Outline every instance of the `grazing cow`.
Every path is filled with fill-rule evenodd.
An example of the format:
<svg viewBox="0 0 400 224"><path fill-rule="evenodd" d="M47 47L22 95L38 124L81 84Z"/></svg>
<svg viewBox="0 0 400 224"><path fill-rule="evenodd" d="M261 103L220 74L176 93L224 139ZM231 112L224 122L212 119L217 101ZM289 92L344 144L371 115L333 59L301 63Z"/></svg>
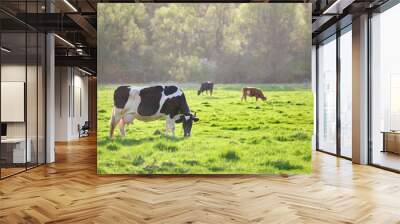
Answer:
<svg viewBox="0 0 400 224"><path fill-rule="evenodd" d="M263 100L264 102L267 98L264 95L261 89L256 88L252 87L244 87L242 90L243 95L242 96L241 100L246 100L247 96L252 97L256 97L256 101L258 101L259 98Z"/></svg>
<svg viewBox="0 0 400 224"><path fill-rule="evenodd" d="M205 91L207 94L209 91L210 96L212 96L214 84L214 83L209 81L207 82L202 83L200 89L198 91L198 95L199 95Z"/></svg>
<svg viewBox="0 0 400 224"><path fill-rule="evenodd" d="M165 86L159 85L157 86L143 87L121 86L114 91L114 104L110 121L110 131L109 136L112 140L114 129L119 122L121 136L125 136L125 124L132 124L134 119L145 121L152 121L166 117L166 136L169 130L174 137L175 123L183 123L184 137L189 137L191 133L192 124L200 119L191 113L184 94L177 86Z"/></svg>

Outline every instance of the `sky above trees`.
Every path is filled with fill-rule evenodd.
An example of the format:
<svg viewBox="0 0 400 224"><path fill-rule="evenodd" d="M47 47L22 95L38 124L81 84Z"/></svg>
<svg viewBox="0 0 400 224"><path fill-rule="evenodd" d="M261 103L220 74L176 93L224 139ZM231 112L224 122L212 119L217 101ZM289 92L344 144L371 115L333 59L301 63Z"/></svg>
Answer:
<svg viewBox="0 0 400 224"><path fill-rule="evenodd" d="M241 4L225 3L203 3L199 4L191 3L182 4L172 3L138 3L132 4L114 3L112 4L98 4L98 82L103 83L143 83L172 81L177 82L195 82L212 81L218 83L300 83L309 82L311 78L311 13L309 4L245 3Z"/></svg>

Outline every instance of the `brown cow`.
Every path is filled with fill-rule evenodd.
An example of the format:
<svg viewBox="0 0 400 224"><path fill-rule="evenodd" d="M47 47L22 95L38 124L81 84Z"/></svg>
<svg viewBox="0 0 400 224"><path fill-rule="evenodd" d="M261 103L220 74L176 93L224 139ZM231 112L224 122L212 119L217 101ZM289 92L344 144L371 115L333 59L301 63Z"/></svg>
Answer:
<svg viewBox="0 0 400 224"><path fill-rule="evenodd" d="M243 101L243 99L246 100L247 96L252 97L256 97L256 101L258 101L259 98L263 100L264 102L267 98L264 95L261 89L256 88L252 87L244 87L242 90L243 95L242 96L241 100Z"/></svg>

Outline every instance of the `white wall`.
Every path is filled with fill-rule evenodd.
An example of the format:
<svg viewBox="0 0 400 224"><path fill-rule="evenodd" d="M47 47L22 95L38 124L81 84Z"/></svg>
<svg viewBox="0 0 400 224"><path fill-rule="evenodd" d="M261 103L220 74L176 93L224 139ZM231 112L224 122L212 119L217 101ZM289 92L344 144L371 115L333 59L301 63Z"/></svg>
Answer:
<svg viewBox="0 0 400 224"><path fill-rule="evenodd" d="M55 107L55 114L56 126L55 141L69 141L79 138L78 125L83 125L88 119L88 78L76 68L66 67L56 67L56 76Z"/></svg>
<svg viewBox="0 0 400 224"><path fill-rule="evenodd" d="M85 75L85 77L81 76L81 73L78 74L80 75L76 75L77 70L75 70L74 80L73 84L74 88L74 96L71 96L71 99L75 99L74 100L73 104L71 101L71 105L75 105L71 108L72 114L71 125L72 129L70 134L75 138L79 138L78 127L77 129L78 124L82 126L86 120L87 122L88 120L88 79Z"/></svg>
<svg viewBox="0 0 400 224"><path fill-rule="evenodd" d="M70 82L69 68L65 67L56 67L55 70L55 141L68 141L68 120L69 114L68 110L69 106L68 102L69 98L68 94L69 90L68 90Z"/></svg>
<svg viewBox="0 0 400 224"><path fill-rule="evenodd" d="M4 81L14 81L25 82L26 69L25 64L23 65L13 64L9 64L7 65L2 65L1 68L1 80ZM7 125L7 137L25 137L25 122L8 122ZM7 108L2 108L0 109L4 110Z"/></svg>
<svg viewBox="0 0 400 224"><path fill-rule="evenodd" d="M36 162L37 157L39 159L38 163L44 163L45 155L44 157L45 141L44 137L45 133L44 126L45 126L44 107L45 91L43 88L44 84L43 79L42 66L36 67L31 65L25 66L25 64L3 64L1 67L2 82L24 82L26 85L26 108L24 102L22 108L19 108L19 113L26 113L26 119L21 122L7 122L7 137L12 138L24 138L25 134L29 140L32 153L32 162ZM5 107L0 109L4 111L11 110L13 109ZM20 94L24 94L24 90L20 90ZM2 98L7 96L2 95ZM7 112L12 113L12 110Z"/></svg>

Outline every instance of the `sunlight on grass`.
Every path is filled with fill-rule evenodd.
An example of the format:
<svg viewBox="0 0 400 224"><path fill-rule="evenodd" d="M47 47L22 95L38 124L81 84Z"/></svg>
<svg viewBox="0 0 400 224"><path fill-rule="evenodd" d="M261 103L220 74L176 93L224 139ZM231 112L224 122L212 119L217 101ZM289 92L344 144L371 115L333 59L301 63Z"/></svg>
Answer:
<svg viewBox="0 0 400 224"><path fill-rule="evenodd" d="M194 174L227 173L235 174L252 173L258 174L271 173L280 174L311 173L311 139L313 127L313 98L311 90L307 86L299 85L252 85L264 90L268 100L264 102L250 98L245 102L240 102L242 85L236 84L217 84L213 96L197 96L197 85L182 85L192 112L193 110L201 120L193 125L191 138L183 138L182 125L176 125L176 138L164 136L165 119L151 122L134 121L132 125L127 126L125 138L120 138L118 128L115 133L116 137L114 141L108 140L109 122L113 103L112 98L115 86L99 86L98 93L98 174L177 174L190 173Z"/></svg>

